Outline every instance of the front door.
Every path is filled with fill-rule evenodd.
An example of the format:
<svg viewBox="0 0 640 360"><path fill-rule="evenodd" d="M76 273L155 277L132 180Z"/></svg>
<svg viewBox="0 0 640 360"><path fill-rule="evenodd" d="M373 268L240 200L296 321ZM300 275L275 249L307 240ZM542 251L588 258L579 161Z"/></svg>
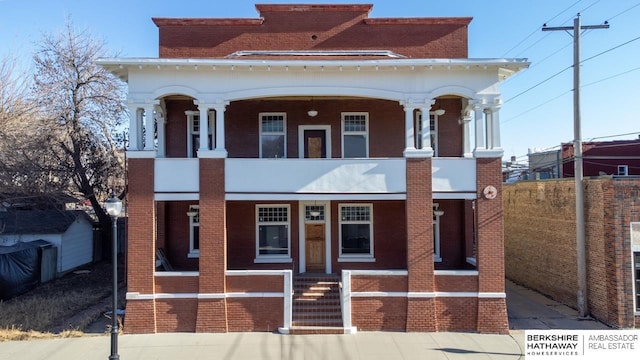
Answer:
<svg viewBox="0 0 640 360"><path fill-rule="evenodd" d="M306 268L306 272L325 272L325 224L312 223L305 224Z"/></svg>
<svg viewBox="0 0 640 360"><path fill-rule="evenodd" d="M313 130L304 130L303 140L304 142L304 158L326 158L327 147L326 144L326 130Z"/></svg>

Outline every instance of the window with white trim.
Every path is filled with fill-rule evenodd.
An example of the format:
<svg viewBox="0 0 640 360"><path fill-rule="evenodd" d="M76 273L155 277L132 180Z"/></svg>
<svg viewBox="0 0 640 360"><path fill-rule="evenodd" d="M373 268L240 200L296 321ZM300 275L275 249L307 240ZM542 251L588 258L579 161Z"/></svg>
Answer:
<svg viewBox="0 0 640 360"><path fill-rule="evenodd" d="M290 205L277 204L279 205L256 205L256 260L271 261L291 261L290 246Z"/></svg>
<svg viewBox="0 0 640 360"><path fill-rule="evenodd" d="M365 158L369 156L369 146L368 123L368 113L342 113L342 158Z"/></svg>
<svg viewBox="0 0 640 360"><path fill-rule="evenodd" d="M339 211L340 215L339 222L340 256L345 258L349 257L372 258L374 253L373 239L372 204L339 204Z"/></svg>
<svg viewBox="0 0 640 360"><path fill-rule="evenodd" d="M434 156L438 156L438 115L429 114L430 134L431 141L430 145L434 152ZM418 115L415 123L416 145L416 149L422 149L422 112L418 112Z"/></svg>
<svg viewBox="0 0 640 360"><path fill-rule="evenodd" d="M197 158L197 152L200 147L200 111L186 111L185 113L187 116L187 157L192 158ZM213 145L212 132L212 117L211 112L208 117L208 124L209 150L211 150Z"/></svg>
<svg viewBox="0 0 640 360"><path fill-rule="evenodd" d="M616 175L623 176L627 176L629 175L628 170L628 165L619 165L617 166L618 174Z"/></svg>
<svg viewBox="0 0 640 360"><path fill-rule="evenodd" d="M634 307L636 315L640 315L640 222L633 222L630 224L631 232L631 243L632 265L632 274L634 301L635 302Z"/></svg>
<svg viewBox="0 0 640 360"><path fill-rule="evenodd" d="M640 251L633 253L634 274L635 278L635 309L636 313L640 313Z"/></svg>
<svg viewBox="0 0 640 360"><path fill-rule="evenodd" d="M442 262L441 254L440 233L440 217L444 214L439 208L439 204L434 202L433 207L433 231L434 253L434 262Z"/></svg>
<svg viewBox="0 0 640 360"><path fill-rule="evenodd" d="M189 218L189 252L188 257L199 257L199 205L190 205L187 214Z"/></svg>
<svg viewBox="0 0 640 360"><path fill-rule="evenodd" d="M260 158L286 158L286 114L282 113L260 113Z"/></svg>

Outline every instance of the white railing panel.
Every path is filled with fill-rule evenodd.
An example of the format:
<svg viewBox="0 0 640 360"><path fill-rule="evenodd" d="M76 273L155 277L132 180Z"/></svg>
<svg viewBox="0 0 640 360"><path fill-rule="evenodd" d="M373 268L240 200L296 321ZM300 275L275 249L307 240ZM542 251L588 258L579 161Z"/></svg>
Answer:
<svg viewBox="0 0 640 360"><path fill-rule="evenodd" d="M380 194L405 192L405 159L245 159L227 159L225 171L226 192L291 193L375 193Z"/></svg>
<svg viewBox="0 0 640 360"><path fill-rule="evenodd" d="M433 158L432 165L432 188L433 192L476 192L476 159L472 158Z"/></svg>
<svg viewBox="0 0 640 360"><path fill-rule="evenodd" d="M157 158L155 161L154 173L155 183L154 189L156 193L169 192L177 193L186 192L195 193L199 192L199 164L197 158Z"/></svg>

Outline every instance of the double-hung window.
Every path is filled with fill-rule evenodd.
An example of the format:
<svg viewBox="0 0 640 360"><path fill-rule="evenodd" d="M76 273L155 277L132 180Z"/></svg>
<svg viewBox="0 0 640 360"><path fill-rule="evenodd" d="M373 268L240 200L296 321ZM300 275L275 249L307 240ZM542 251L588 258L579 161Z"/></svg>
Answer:
<svg viewBox="0 0 640 360"><path fill-rule="evenodd" d="M340 256L339 261L374 261L373 225L372 204L339 204L339 224Z"/></svg>
<svg viewBox="0 0 640 360"><path fill-rule="evenodd" d="M201 126L200 117L200 111L186 111L185 113L187 116L187 157L193 158L197 158L197 152L200 147L200 130ZM212 142L212 114L209 114L208 118L208 130L209 146L209 150L211 150L213 145Z"/></svg>
<svg viewBox="0 0 640 360"><path fill-rule="evenodd" d="M440 217L444 214L439 208L439 204L435 203L433 205L434 212L433 210L433 231L434 253L434 262L442 262L441 253L440 230Z"/></svg>
<svg viewBox="0 0 640 360"><path fill-rule="evenodd" d="M418 112L418 115L415 124L416 144L416 148L419 149L430 146L434 152L434 156L438 156L438 116L430 114L429 117L430 141L430 144L422 144L422 119L423 115L422 112Z"/></svg>
<svg viewBox="0 0 640 360"><path fill-rule="evenodd" d="M282 158L286 157L286 115L283 113L260 113L260 158Z"/></svg>
<svg viewBox="0 0 640 360"><path fill-rule="evenodd" d="M192 258L199 257L199 205L190 205L187 214L189 218L189 252L188 257Z"/></svg>
<svg viewBox="0 0 640 360"><path fill-rule="evenodd" d="M368 113L342 113L342 158L365 158L369 156L369 146L368 123Z"/></svg>
<svg viewBox="0 0 640 360"><path fill-rule="evenodd" d="M279 204L277 205L256 205L256 262L291 262L290 245L290 205Z"/></svg>

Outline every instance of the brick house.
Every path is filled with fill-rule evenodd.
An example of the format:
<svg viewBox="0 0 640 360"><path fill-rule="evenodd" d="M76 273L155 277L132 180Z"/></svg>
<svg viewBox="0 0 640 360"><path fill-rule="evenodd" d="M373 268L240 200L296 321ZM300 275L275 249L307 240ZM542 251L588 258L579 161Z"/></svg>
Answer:
<svg viewBox="0 0 640 360"><path fill-rule="evenodd" d="M210 332L278 330L283 333L352 332L364 330L508 332L504 280L499 113L501 99L497 83L529 65L522 59L468 59L467 32L471 18L369 18L372 5L256 5L260 18L153 18L159 29L159 58L100 59L99 63L129 83L130 122L128 152L128 282L125 331L135 333L187 331ZM164 266L156 267L156 254L161 254Z"/></svg>
<svg viewBox="0 0 640 360"><path fill-rule="evenodd" d="M600 141L590 141L582 143L583 155L583 170L584 176L614 175L620 176L640 175L640 139L632 140ZM574 155L572 143L562 143L559 150L554 150L542 152L536 152L528 154L530 179L541 179L574 177Z"/></svg>

